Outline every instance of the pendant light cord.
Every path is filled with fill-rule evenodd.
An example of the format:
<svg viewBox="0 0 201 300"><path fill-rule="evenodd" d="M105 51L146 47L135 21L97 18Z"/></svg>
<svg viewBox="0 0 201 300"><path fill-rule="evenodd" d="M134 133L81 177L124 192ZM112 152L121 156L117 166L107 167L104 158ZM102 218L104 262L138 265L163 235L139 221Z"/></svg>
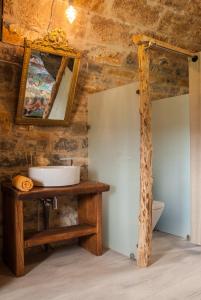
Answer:
<svg viewBox="0 0 201 300"><path fill-rule="evenodd" d="M49 23L47 28L47 32L49 32L49 29L51 24L53 13L53 9L55 1L56 0L52 0L51 9L51 11Z"/></svg>

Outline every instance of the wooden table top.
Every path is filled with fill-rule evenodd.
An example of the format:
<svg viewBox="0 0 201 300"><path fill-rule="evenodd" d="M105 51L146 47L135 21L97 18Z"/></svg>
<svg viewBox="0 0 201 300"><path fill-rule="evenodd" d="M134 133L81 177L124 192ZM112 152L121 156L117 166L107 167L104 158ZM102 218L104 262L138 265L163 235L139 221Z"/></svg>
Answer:
<svg viewBox="0 0 201 300"><path fill-rule="evenodd" d="M99 182L93 181L84 181L76 185L59 187L35 187L31 190L27 192L22 192L18 190L12 186L11 182L3 182L2 185L2 189L3 193L6 192L10 193L15 199L24 200L28 200L41 198L58 196L65 195L73 195L88 194L92 194L105 192L110 190L110 185Z"/></svg>

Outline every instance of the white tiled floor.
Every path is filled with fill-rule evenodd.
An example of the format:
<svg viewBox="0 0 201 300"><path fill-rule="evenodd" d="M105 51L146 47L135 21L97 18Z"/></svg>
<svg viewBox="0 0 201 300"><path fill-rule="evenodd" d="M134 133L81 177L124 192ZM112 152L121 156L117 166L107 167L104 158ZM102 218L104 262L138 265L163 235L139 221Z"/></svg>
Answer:
<svg viewBox="0 0 201 300"><path fill-rule="evenodd" d="M38 257L38 261L28 265L28 273L23 277L19 278L15 278L3 265L0 273L0 299L5 300L78 300L82 299L91 300L101 299L108 300L125 300L129 299L136 300L144 299L149 300L157 300L176 299L180 300L189 299L196 299L201 300L201 248L191 244L173 236L160 233L155 233L153 243L153 264L149 268L143 269L139 269L133 261L126 257L112 251L108 251L101 257L97 257L76 246L67 247L56 250L50 253L46 259Z"/></svg>

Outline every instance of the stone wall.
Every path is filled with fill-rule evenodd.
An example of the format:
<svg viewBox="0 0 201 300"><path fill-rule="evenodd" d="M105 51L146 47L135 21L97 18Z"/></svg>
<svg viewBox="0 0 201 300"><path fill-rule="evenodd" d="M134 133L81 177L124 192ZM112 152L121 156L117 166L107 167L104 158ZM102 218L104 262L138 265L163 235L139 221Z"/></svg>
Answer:
<svg viewBox="0 0 201 300"><path fill-rule="evenodd" d="M193 1L193 5L189 6L190 1L158 0L73 0L78 12L77 18L72 25L66 20L65 11L68 1L64 0L4 0L3 27L3 41L0 46L0 179L9 178L18 173L26 174L28 165L40 165L61 164L60 157L76 157L74 163L82 166L82 177L87 178L87 98L88 94L126 84L138 80L138 69L136 49L133 44L131 38L133 34L143 33L185 48L199 51L201 47L200 39L201 31L197 30L195 35L194 30L199 27L201 18L198 13L201 4L199 0ZM43 36L50 30L61 27L65 31L70 44L82 52L82 61L79 79L79 85L76 95L76 102L73 113L71 125L67 128L61 127L43 127L15 125L14 121L17 103L22 62L24 37L34 39ZM153 100L186 93L188 92L188 64L185 58L157 50L151 53L151 70L150 75L152 96ZM66 224L76 222L76 216L75 207L70 200L64 199L58 213L58 217L52 222ZM26 207L26 228L37 227L37 204L32 207ZM185 23L185 19L193 25L188 28ZM189 11L194 17L190 16Z"/></svg>
<svg viewBox="0 0 201 300"><path fill-rule="evenodd" d="M80 78L80 83L85 90L90 93L106 89L136 81L138 77L137 70L137 60L136 49L132 42L132 35L136 34L143 33L185 48L196 51L201 49L201 34L200 27L201 23L199 13L200 4L197 0L192 3L192 1L158 0L74 0L74 4L78 12L77 17L73 24L70 24L67 19L65 13L68 3L66 0L43 0L39 1L29 0L4 0L4 7L3 30L3 38L4 42L23 45L24 37L34 39L46 34L49 29L61 28L65 31L70 44L79 50L83 52L83 66ZM162 76L161 80L164 88L165 73L168 71L168 75L172 80L165 80L168 86L169 96L173 91L172 82L178 89L185 90L184 85L188 86L182 76L186 76L187 62L182 57L176 58L167 54L158 52L155 56L155 60L154 65L158 65ZM153 86L159 96L160 82L157 68L153 68L153 76L157 76ZM177 60L179 61L177 67L171 62ZM163 64L160 59L164 60L164 56L168 62ZM193 18L189 16L189 10L193 14ZM187 28L185 21L186 19L187 25L193 23ZM161 94L165 89L161 88ZM197 31L195 27L197 23Z"/></svg>
<svg viewBox="0 0 201 300"><path fill-rule="evenodd" d="M82 180L87 178L87 95L81 88L77 87L76 98L76 102L73 110L72 119L72 124L68 127L44 127L16 125L14 121L17 105L22 63L23 52L22 48L12 46L0 43L0 136L0 180L10 179L15 175L20 173L26 175L29 166L42 165L62 165L61 157L73 157L74 165L81 165ZM71 199L62 199L59 203L59 210L54 213L54 218L52 218L52 224L57 225L69 225L77 222L76 207L76 202ZM37 229L38 225L37 219L38 207L36 201L25 205L25 229ZM41 216L41 206L39 210Z"/></svg>
<svg viewBox="0 0 201 300"><path fill-rule="evenodd" d="M150 49L150 77L151 99L156 100L174 96L186 94L189 92L189 88L188 59L178 54L172 53L165 51L157 49Z"/></svg>

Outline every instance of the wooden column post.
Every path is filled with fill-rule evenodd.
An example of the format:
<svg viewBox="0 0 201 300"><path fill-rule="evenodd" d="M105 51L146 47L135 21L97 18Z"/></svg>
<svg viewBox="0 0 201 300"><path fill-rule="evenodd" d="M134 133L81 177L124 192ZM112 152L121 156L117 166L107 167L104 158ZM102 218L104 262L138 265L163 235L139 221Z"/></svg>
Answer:
<svg viewBox="0 0 201 300"><path fill-rule="evenodd" d="M151 103L150 98L149 75L149 65L150 63L148 50L146 44L143 43L138 46L139 74L140 78L140 135L141 139L140 152L140 205L139 228L138 255L137 262L138 266L143 267L150 265L151 255L152 229L152 181L153 183L152 174L152 144L151 121Z"/></svg>
<svg viewBox="0 0 201 300"><path fill-rule="evenodd" d="M83 195L79 196L80 199L78 203L78 217L80 224L87 224L94 225L96 228L96 233L85 237L81 237L79 240L81 246L92 253L98 256L102 255L103 251L102 234L102 193L95 193L97 194L93 194Z"/></svg>
<svg viewBox="0 0 201 300"><path fill-rule="evenodd" d="M23 225L24 227L23 220L23 200L17 200L10 192L6 193L3 187L2 191L4 192L3 201L3 259L8 266L9 266L16 276L24 276L24 234Z"/></svg>
<svg viewBox="0 0 201 300"><path fill-rule="evenodd" d="M152 186L153 182L152 175L152 145L151 122L151 107L149 83L149 64L150 66L149 58L148 47L156 48L159 47L169 51L172 51L196 59L196 54L187 50L178 47L144 35L133 35L133 42L138 48L138 55L140 79L140 100L141 138L141 146L140 151L141 155L140 162L140 168L141 172L140 179L141 184L140 191L140 207L139 230L138 255L137 264L142 267L150 265L151 260L151 252L152 230Z"/></svg>

